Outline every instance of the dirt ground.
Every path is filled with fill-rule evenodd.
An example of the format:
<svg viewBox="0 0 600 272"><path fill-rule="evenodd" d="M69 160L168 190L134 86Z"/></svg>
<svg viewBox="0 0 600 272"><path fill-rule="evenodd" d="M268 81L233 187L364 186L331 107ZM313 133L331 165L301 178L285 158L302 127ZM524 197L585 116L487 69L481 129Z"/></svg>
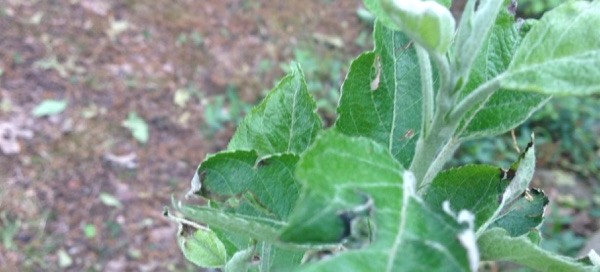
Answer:
<svg viewBox="0 0 600 272"><path fill-rule="evenodd" d="M20 150L11 155L0 154L0 271L145 271L194 270L183 258L176 245L174 224L165 220L161 214L173 193L177 196L185 192L195 169L207 152L214 152L227 144L233 125L227 124L214 135L203 131L204 113L213 96L225 93L230 86L235 86L242 103L253 103L284 73L277 65L289 63L294 57L293 47L306 40L319 55L334 51L343 53L349 61L361 51L354 42L365 27L355 15L360 1L324 0L298 1L252 1L242 0L212 1L72 0L66 1L0 0L0 123L16 132ZM122 124L132 110L142 117L150 127L150 138L146 144L138 143ZM68 100L65 112L47 117L35 117L31 111L45 99ZM175 92L192 86L195 92L187 101L174 103Z"/></svg>

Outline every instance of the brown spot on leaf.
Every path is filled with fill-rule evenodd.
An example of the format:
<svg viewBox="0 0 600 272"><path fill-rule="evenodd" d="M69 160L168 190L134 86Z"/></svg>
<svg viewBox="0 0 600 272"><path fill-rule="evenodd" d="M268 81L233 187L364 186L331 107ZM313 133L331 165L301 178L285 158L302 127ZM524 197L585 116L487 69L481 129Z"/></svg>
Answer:
<svg viewBox="0 0 600 272"><path fill-rule="evenodd" d="M371 91L374 91L378 89L379 87L381 75L381 65L380 56L377 56L375 60L375 64L376 73L375 77L371 82L370 87Z"/></svg>

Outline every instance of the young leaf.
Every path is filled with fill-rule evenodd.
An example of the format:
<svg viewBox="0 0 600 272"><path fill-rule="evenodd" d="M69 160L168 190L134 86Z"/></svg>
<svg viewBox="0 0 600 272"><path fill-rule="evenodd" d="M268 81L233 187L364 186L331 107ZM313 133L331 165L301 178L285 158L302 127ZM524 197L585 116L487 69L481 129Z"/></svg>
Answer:
<svg viewBox="0 0 600 272"><path fill-rule="evenodd" d="M531 242L527 237L523 236L516 238L511 236L505 229L495 228L485 231L477 240L481 252L482 260L493 261L508 261L520 264L529 267L538 271L597 271L599 267L588 266L578 262L574 259L560 256L554 254L543 250Z"/></svg>
<svg viewBox="0 0 600 272"><path fill-rule="evenodd" d="M466 209L474 213L475 217L475 228L477 229L493 216L496 211L499 207L501 202L501 196L511 180L502 179L502 170L498 167L486 165L469 165L451 169L440 173L431 184L424 198L428 204L441 210L444 202L449 201L453 208L460 209Z"/></svg>
<svg viewBox="0 0 600 272"><path fill-rule="evenodd" d="M249 270L252 261L255 255L256 246L254 245L246 249L236 252L230 259L226 264L222 271L229 272L245 272Z"/></svg>
<svg viewBox="0 0 600 272"><path fill-rule="evenodd" d="M398 25L394 23L381 0L363 0L365 5L377 18L377 20L384 24L387 27L393 29L397 31L399 30ZM452 1L450 0L438 0L434 1L441 4L447 8L450 8Z"/></svg>
<svg viewBox="0 0 600 272"><path fill-rule="evenodd" d="M498 216L495 222L490 225L490 228L499 227L507 230L508 234L514 237L523 235L540 226L543 220L544 211L545 207L548 203L548 199L542 191L537 189L529 190L523 193L522 197L515 202L504 215Z"/></svg>
<svg viewBox="0 0 600 272"><path fill-rule="evenodd" d="M375 26L375 31L374 35L376 47L375 52L364 53L352 63L347 78L342 87L342 94L338 108L338 118L335 125L337 130L351 136L362 136L370 138L388 148L389 152L405 166L408 167L413 157L416 143L421 130L422 108L422 97L420 75L416 53L414 47L408 37L400 32L390 30L378 22Z"/></svg>
<svg viewBox="0 0 600 272"><path fill-rule="evenodd" d="M545 14L539 22L533 26L515 54L514 59L502 79L501 83L504 88L524 91L532 91L555 95L583 95L595 93L600 93L600 38L600 1L596 0L591 2L585 1L570 1Z"/></svg>
<svg viewBox="0 0 600 272"><path fill-rule="evenodd" d="M526 120L550 98L546 95L534 93L526 93L512 90L502 89L493 94L483 105L474 105L474 110L467 114L461 124L460 137L464 139L491 136L503 133L512 129ZM523 33L514 19L513 15L503 8L490 32L489 37L483 44L481 50L472 67L469 79L461 95L465 96L487 81L492 79L506 70L522 38Z"/></svg>
<svg viewBox="0 0 600 272"><path fill-rule="evenodd" d="M435 212L415 195L415 181L413 175L403 169L384 147L368 139L362 138L351 138L330 130L318 138L315 144L306 151L298 165L297 176L303 183L305 189L297 208L291 216L290 223L281 236L282 240L308 244L334 242L355 238L357 224L364 218L374 234L363 238L367 244L353 250L348 250L304 268L308 271L396 271L400 269L408 271L438 269L442 266L450 271L467 271L477 264L478 260L470 259L467 251L476 252L477 248L466 249L461 243L462 226L451 215Z"/></svg>
<svg viewBox="0 0 600 272"><path fill-rule="evenodd" d="M279 234L279 230L287 225L283 222L259 217L255 217L226 212L206 207L199 207L184 205L180 205L177 209L181 212L188 218L201 222L209 226L228 232L238 234L261 241L271 242L275 243L278 242L276 238Z"/></svg>
<svg viewBox="0 0 600 272"><path fill-rule="evenodd" d="M447 52L453 38L456 24L454 18L449 10L445 7L433 1L409 0L380 0L380 4L386 17L413 40L425 48L432 53L443 54Z"/></svg>
<svg viewBox="0 0 600 272"><path fill-rule="evenodd" d="M149 139L149 128L147 124L142 117L141 117L135 112L130 112L127 120L123 121L122 125L130 130L134 138L138 141L143 144L147 143Z"/></svg>
<svg viewBox="0 0 600 272"><path fill-rule="evenodd" d="M272 244L265 243L261 243L259 247L260 253L260 262L259 266L261 271L295 271L294 268L298 267L301 263L305 251L292 250L284 249L276 246Z"/></svg>
<svg viewBox="0 0 600 272"><path fill-rule="evenodd" d="M210 199L215 197L212 195L221 196L233 196L241 193L247 190L252 182L254 173L254 166L258 157L255 151L228 151L215 154L207 158L202 162L197 171L199 176L202 190L199 192Z"/></svg>
<svg viewBox="0 0 600 272"><path fill-rule="evenodd" d="M453 64L454 69L461 78L459 81L466 80L469 76L470 71L474 61L481 49L482 45L495 21L504 0L468 0L464 9L458 29L456 34L454 47L455 57Z"/></svg>
<svg viewBox="0 0 600 272"><path fill-rule="evenodd" d="M295 154L281 154L259 158L255 151L227 151L209 157L201 164L197 172L200 185L200 194L210 199L221 200L248 192L252 197L253 204L273 217L280 220L285 220L293 207L298 196L299 192L298 184L293 175L298 158Z"/></svg>
<svg viewBox="0 0 600 272"><path fill-rule="evenodd" d="M228 146L228 150L256 150L260 156L278 153L294 153L298 154L305 150L322 128L322 123L316 112L316 104L308 92L303 72L296 63L292 68L292 72L282 79L279 83L259 105L255 107L242 121Z"/></svg>
<svg viewBox="0 0 600 272"><path fill-rule="evenodd" d="M480 233L496 221L499 216L504 216L510 213L510 216L520 216L515 211L513 204L525 204L518 201L526 191L532 178L535 165L534 148L532 144L521 155L519 160L513 164L509 170L503 170L498 167L483 165L470 165L452 169L440 173L431 184L424 198L433 207L440 207L443 202L448 201L456 209L464 209L472 211L475 215L476 230ZM498 222L499 226L513 228L522 228L531 229L530 224L525 222L519 226L513 226L504 222ZM543 210L543 204L539 209Z"/></svg>
<svg viewBox="0 0 600 272"><path fill-rule="evenodd" d="M40 117L54 115L58 114L62 112L66 109L68 105L68 101L66 100L44 100L44 101L34 108L32 112L33 116L38 117Z"/></svg>
<svg viewBox="0 0 600 272"><path fill-rule="evenodd" d="M223 244L211 230L205 229L194 229L190 226L180 224L180 230L177 237L178 243L186 259L199 266L209 268L217 268L226 265L227 253Z"/></svg>

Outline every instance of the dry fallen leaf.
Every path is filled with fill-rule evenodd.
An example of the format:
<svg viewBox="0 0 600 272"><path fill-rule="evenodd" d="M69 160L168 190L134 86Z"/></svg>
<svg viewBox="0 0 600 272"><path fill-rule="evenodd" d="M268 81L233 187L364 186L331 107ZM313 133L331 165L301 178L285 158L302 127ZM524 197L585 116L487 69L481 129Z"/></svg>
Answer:
<svg viewBox="0 0 600 272"><path fill-rule="evenodd" d="M20 129L19 127L11 123L3 122L0 125L0 149L4 155L11 155L18 154L21 149L20 145L17 139L18 137L29 139L33 137L33 132L29 130Z"/></svg>
<svg viewBox="0 0 600 272"><path fill-rule="evenodd" d="M116 166L121 167L127 169L136 169L137 167L137 155L133 152L131 152L131 153L123 155L115 155L111 153L108 153L104 155L104 159L109 162L115 165Z"/></svg>

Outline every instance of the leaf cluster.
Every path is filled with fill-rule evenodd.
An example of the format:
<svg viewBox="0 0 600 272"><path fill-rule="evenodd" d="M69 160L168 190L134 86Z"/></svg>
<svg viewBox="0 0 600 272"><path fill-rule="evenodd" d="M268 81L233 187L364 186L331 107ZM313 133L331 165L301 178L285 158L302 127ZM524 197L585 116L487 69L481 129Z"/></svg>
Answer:
<svg viewBox="0 0 600 272"><path fill-rule="evenodd" d="M533 134L530 143L507 170L491 165L467 165L441 171L463 141L504 133L521 124L553 95L585 95L600 93L600 1L566 3L548 13L539 21L519 21L514 18L512 4L501 0L469 1L451 43L447 45L448 31L438 23L449 20L446 11L436 14L443 6L430 2L425 5L415 0L413 8L390 1L365 0L366 4L380 20L375 23L375 48L354 59L342 88L334 127L324 128L300 67L294 64L290 72L241 122L226 150L209 156L198 167L188 197L201 197L207 204L200 206L174 200L174 206L184 217L169 216L180 224L178 239L184 255L196 265L233 271L476 271L481 261L506 260L540 270L575 271L597 270L600 257L593 252L583 261L550 254L538 247L540 240L539 229L548 200L542 190L529 188L535 168L535 148ZM432 26L437 32L425 33Z"/></svg>

